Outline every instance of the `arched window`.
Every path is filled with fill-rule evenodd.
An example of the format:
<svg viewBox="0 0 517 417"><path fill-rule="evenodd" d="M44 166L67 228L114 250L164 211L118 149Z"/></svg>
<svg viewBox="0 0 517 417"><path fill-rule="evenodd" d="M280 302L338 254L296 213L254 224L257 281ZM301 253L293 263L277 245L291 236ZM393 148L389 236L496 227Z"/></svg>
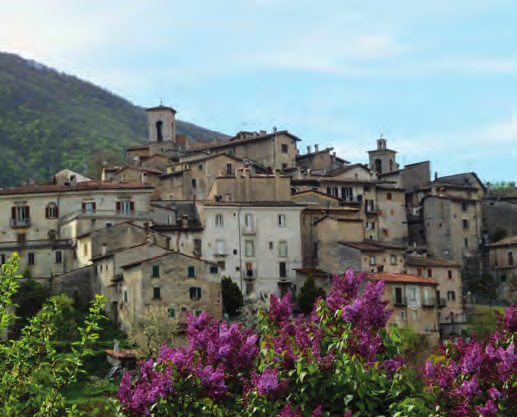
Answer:
<svg viewBox="0 0 517 417"><path fill-rule="evenodd" d="M58 218L59 213L58 212L58 208L57 204L53 203L49 203L45 209L45 217L48 219L54 219Z"/></svg>
<svg viewBox="0 0 517 417"><path fill-rule="evenodd" d="M382 172L382 163L381 159L376 159L375 162L375 171L379 174L383 173Z"/></svg>
<svg viewBox="0 0 517 417"><path fill-rule="evenodd" d="M158 121L156 122L157 140L158 142L162 142L163 140L163 135L162 131L163 123L162 121Z"/></svg>

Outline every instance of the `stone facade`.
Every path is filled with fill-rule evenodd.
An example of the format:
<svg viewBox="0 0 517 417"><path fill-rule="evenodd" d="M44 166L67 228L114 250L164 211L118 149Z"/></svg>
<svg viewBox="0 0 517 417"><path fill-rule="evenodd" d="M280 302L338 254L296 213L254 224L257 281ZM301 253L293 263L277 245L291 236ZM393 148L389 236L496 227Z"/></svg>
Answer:
<svg viewBox="0 0 517 417"><path fill-rule="evenodd" d="M338 271L342 273L351 268L357 271L376 273L384 272L395 273L406 273L405 258L405 248L399 246L372 240L366 240L362 242L344 241L340 241L336 249L334 270Z"/></svg>
<svg viewBox="0 0 517 417"><path fill-rule="evenodd" d="M504 299L512 303L517 303L517 235L516 235L490 245L490 270L495 277L498 287L498 297Z"/></svg>

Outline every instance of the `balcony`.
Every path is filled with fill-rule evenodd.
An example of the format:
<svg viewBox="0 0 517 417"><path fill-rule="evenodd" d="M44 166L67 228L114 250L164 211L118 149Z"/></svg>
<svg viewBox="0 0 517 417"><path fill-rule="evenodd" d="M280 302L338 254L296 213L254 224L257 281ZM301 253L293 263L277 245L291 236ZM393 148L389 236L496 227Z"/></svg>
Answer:
<svg viewBox="0 0 517 417"><path fill-rule="evenodd" d="M13 228L26 228L30 227L31 223L30 218L16 219L11 218L10 221L10 227Z"/></svg>
<svg viewBox="0 0 517 417"><path fill-rule="evenodd" d="M436 298L432 297L423 297L422 300L422 306L427 307L435 307L436 305Z"/></svg>
<svg viewBox="0 0 517 417"><path fill-rule="evenodd" d="M247 279L252 279L257 278L257 270L255 269L245 269L244 272L244 278Z"/></svg>
<svg viewBox="0 0 517 417"><path fill-rule="evenodd" d="M76 219L96 219L100 218L119 219L127 219L143 221L151 221L152 219L150 212L138 211L128 211L106 210L96 210L80 209L72 212L60 218L60 224L66 223Z"/></svg>
<svg viewBox="0 0 517 417"><path fill-rule="evenodd" d="M396 306L406 306L407 304L407 300L405 296L397 296L393 298L393 305Z"/></svg>
<svg viewBox="0 0 517 417"><path fill-rule="evenodd" d="M242 231L242 234L247 235L255 235L256 233L256 229L255 225L246 225Z"/></svg>

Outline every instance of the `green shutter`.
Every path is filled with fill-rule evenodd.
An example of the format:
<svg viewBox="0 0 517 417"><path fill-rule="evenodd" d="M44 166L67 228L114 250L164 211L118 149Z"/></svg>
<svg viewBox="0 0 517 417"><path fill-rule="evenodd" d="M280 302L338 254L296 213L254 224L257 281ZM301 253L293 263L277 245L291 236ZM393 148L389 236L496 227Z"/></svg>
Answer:
<svg viewBox="0 0 517 417"><path fill-rule="evenodd" d="M195 317L197 317L201 315L203 311L204 310L195 310Z"/></svg>
<svg viewBox="0 0 517 417"><path fill-rule="evenodd" d="M188 266L188 277L191 278L195 278L195 267L193 266Z"/></svg>
<svg viewBox="0 0 517 417"><path fill-rule="evenodd" d="M167 310L168 314L168 317L171 318L175 318L175 309L169 309Z"/></svg>
<svg viewBox="0 0 517 417"><path fill-rule="evenodd" d="M210 273L213 274L217 274L218 272L218 267L216 266L210 266Z"/></svg>
<svg viewBox="0 0 517 417"><path fill-rule="evenodd" d="M124 290L123 297L124 303L127 303L128 301L128 297L127 290Z"/></svg>
<svg viewBox="0 0 517 417"><path fill-rule="evenodd" d="M154 299L160 299L161 297L160 287L154 287L153 296Z"/></svg>
<svg viewBox="0 0 517 417"><path fill-rule="evenodd" d="M159 277L160 275L160 269L159 265L153 265L152 270L152 277Z"/></svg>

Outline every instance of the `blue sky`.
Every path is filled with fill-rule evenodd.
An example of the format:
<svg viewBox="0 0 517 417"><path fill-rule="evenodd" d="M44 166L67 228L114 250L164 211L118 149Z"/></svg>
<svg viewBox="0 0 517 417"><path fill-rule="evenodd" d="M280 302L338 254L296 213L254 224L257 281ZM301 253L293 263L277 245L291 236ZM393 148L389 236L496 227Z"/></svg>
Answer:
<svg viewBox="0 0 517 417"><path fill-rule="evenodd" d="M270 130L273 126L288 130L302 138L302 151L308 145L333 146L343 158L356 162L367 162L366 151L373 148L381 131L388 140L389 146L399 151L398 162L404 164L429 159L439 175L475 170L484 180L517 180L516 89L517 2L513 0L311 0L198 0L192 1L160 0L92 0L86 1L44 0L17 0L3 4L0 19L0 50L16 53L96 83L144 107L156 105L161 100L177 109L179 118L229 134L242 130Z"/></svg>

